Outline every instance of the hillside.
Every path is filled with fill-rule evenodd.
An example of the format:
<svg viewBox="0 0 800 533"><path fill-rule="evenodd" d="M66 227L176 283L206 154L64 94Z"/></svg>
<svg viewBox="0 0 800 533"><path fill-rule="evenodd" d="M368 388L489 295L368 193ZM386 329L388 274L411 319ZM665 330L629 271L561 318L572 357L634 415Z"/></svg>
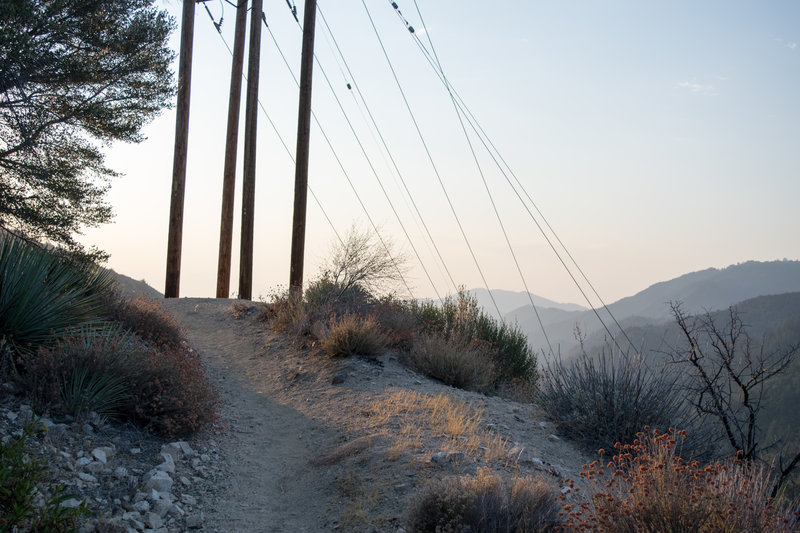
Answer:
<svg viewBox="0 0 800 533"><path fill-rule="evenodd" d="M763 262L750 261L720 269L712 268L684 275L672 280L657 283L634 295L610 304L609 309L626 330L650 324L659 324L670 320L669 302L681 302L684 310L688 314L723 309L748 299L760 296L780 294L800 291L800 261L781 261ZM566 313L548 309L538 309L547 334L554 348L559 345L562 353L567 354L578 345L573 334L577 324L583 333L592 336L603 330L593 310ZM506 314L506 320L516 321L527 334L533 346L545 346L544 336L529 304ZM613 326L613 321L604 310L597 310L609 326Z"/></svg>

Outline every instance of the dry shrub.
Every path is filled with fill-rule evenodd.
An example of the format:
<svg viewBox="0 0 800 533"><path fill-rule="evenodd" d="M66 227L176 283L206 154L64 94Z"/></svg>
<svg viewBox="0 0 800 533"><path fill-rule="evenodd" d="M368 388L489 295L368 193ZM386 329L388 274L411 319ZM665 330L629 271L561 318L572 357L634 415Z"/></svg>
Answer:
<svg viewBox="0 0 800 533"><path fill-rule="evenodd" d="M110 320L121 323L125 328L134 332L141 337L159 344L179 344L186 339L185 333L181 325L161 304L158 300L143 296L139 296L131 300L120 295L119 291L115 289L107 292L104 298L105 316Z"/></svg>
<svg viewBox="0 0 800 533"><path fill-rule="evenodd" d="M379 325L373 317L361 317L353 315L349 315L340 319L331 326L329 335L322 343L323 348L331 355L338 356L361 355L374 356L382 354L386 348L386 337L381 333Z"/></svg>
<svg viewBox="0 0 800 533"><path fill-rule="evenodd" d="M270 302L265 307L263 316L275 331L286 333L299 337L309 333L312 323L311 315L307 304L300 299L291 297L287 290L274 293L270 297Z"/></svg>
<svg viewBox="0 0 800 533"><path fill-rule="evenodd" d="M687 464L677 453L686 433L674 430L664 433L647 428L640 432L633 444L617 445L617 454L604 466L599 460L584 466L581 476L587 479L588 492L586 499L576 505L563 504L567 526L579 531L616 532L658 531L665 532L704 531L709 532L780 532L797 531L798 527L789 508L779 505L769 497L771 485L766 468L735 461L702 465L696 461Z"/></svg>
<svg viewBox="0 0 800 533"><path fill-rule="evenodd" d="M214 421L216 417L217 395L209 383L202 363L197 353L185 345L165 345L158 349L148 348L141 353L144 363L140 373L134 381L134 419L157 433L171 437L187 435Z"/></svg>
<svg viewBox="0 0 800 533"><path fill-rule="evenodd" d="M408 361L415 369L448 385L464 389L480 391L486 391L494 384L497 378L497 371L493 360L492 349L488 343L476 340L468 341L463 338L452 338L447 340L437 335L423 335L414 344L408 355Z"/></svg>
<svg viewBox="0 0 800 533"><path fill-rule="evenodd" d="M480 469L476 476L452 477L430 483L414 500L409 511L408 526L411 533L436 532L447 533L468 532L480 533L487 532L511 532L524 533L554 531L560 522L556 492L550 484L540 478L523 477L506 480L486 469Z"/></svg>
<svg viewBox="0 0 800 533"><path fill-rule="evenodd" d="M171 437L189 434L216 419L216 396L208 381L198 355L185 345L162 344L159 348L133 335L119 337L91 335L64 339L56 346L19 359L20 380L38 408L64 411L79 417L91 411L134 421L160 434Z"/></svg>

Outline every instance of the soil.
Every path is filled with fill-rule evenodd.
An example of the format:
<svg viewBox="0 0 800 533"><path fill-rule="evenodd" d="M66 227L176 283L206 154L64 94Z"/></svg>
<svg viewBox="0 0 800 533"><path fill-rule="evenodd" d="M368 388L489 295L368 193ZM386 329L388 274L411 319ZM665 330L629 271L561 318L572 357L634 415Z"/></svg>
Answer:
<svg viewBox="0 0 800 533"><path fill-rule="evenodd" d="M312 532L327 531L402 532L409 502L429 480L452 475L468 475L484 467L509 476L521 475L544 476L559 489L591 459L555 435L540 411L531 405L452 388L418 374L401 364L398 355L390 352L375 358L330 358L307 339L292 339L272 331L262 312L263 304L238 300L185 298L164 300L164 306L184 323L191 346L203 356L209 376L221 393L220 421L213 437L219 442L222 479L211 498L206 497L204 531Z"/></svg>

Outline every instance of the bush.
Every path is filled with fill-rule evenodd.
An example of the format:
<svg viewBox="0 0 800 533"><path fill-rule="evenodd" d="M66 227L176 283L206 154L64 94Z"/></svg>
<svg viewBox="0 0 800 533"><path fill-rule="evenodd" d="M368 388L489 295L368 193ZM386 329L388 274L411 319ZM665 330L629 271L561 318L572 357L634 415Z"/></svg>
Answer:
<svg viewBox="0 0 800 533"><path fill-rule="evenodd" d="M382 354L386 348L386 337L380 332L380 328L374 318L370 317L364 318L354 315L349 315L340 319L331 326L329 335L322 343L323 348L330 354L336 356L346 356L358 354L362 355L373 356Z"/></svg>
<svg viewBox="0 0 800 533"><path fill-rule="evenodd" d="M409 512L408 525L411 533L439 532L443 533L470 532L478 533L505 532L530 533L534 532L555 531L560 522L558 505L556 501L556 490L540 478L534 479L527 477L513 479L509 482L486 470L480 470L476 476L444 479L432 482L413 500Z"/></svg>
<svg viewBox="0 0 800 533"><path fill-rule="evenodd" d="M18 357L19 374L18 378L30 395L37 410L51 409L64 412L79 419L93 411L104 416L120 416L132 400L131 379L137 372L134 359L131 355L131 336L119 335L120 329L110 327L103 331L85 330L82 335L66 338L50 349L40 348L36 354Z"/></svg>
<svg viewBox="0 0 800 533"><path fill-rule="evenodd" d="M438 334L446 339L457 338L470 341L479 340L489 343L495 351L495 364L499 383L519 379L530 381L536 377L536 357L527 342L527 336L516 326L498 322L479 308L476 298L461 289L455 299L447 297L440 305L432 302L412 303L411 309L424 332L431 334Z"/></svg>
<svg viewBox="0 0 800 533"><path fill-rule="evenodd" d="M112 283L111 273L88 263L78 263L54 251L49 251L10 235L0 236L0 340L5 339L16 351L35 352L38 347L51 344L67 330L85 324L98 321L101 309L100 296Z"/></svg>
<svg viewBox="0 0 800 533"><path fill-rule="evenodd" d="M423 335L414 344L407 357L409 364L417 370L448 385L464 389L479 391L487 391L495 382L497 373L493 360L494 353L489 344L483 341L474 341L470 342L464 339L453 338L449 340L433 335Z"/></svg>
<svg viewBox="0 0 800 533"><path fill-rule="evenodd" d="M39 421L31 421L24 427L21 435L12 437L5 443L0 443L0 532L15 531L35 531L60 532L75 531L78 519L88 511L85 503L75 508L65 508L60 505L71 496L64 493L64 485L54 484L48 479L46 462L33 458L27 444L28 440L44 429Z"/></svg>
<svg viewBox="0 0 800 533"><path fill-rule="evenodd" d="M103 294L103 303L105 318L120 323L127 329L133 331L139 336L159 344L167 343L172 344L179 344L186 340L185 333L181 325L161 304L158 300L143 296L139 296L131 300L124 297L114 287Z"/></svg>
<svg viewBox="0 0 800 533"><path fill-rule="evenodd" d="M585 466L581 476L587 479L588 489L587 498L576 505L566 503L563 507L566 514L566 525L578 531L617 532L657 531L662 532L704 531L713 532L770 532L797 531L797 525L789 507L780 506L768 496L771 483L766 469L731 461L703 466L697 461L687 463L677 454L686 433L673 430L663 433L645 427L645 432L640 432L633 444L617 445L617 453L605 467L599 460Z"/></svg>
<svg viewBox="0 0 800 533"><path fill-rule="evenodd" d="M132 335L119 337L85 335L65 339L53 348L40 350L35 354L20 357L20 380L33 399L36 407L65 411L76 416L82 416L91 412L131 420L160 434L171 437L189 434L215 419L216 396L208 381L198 356L184 345L165 344L158 347Z"/></svg>
<svg viewBox="0 0 800 533"><path fill-rule="evenodd" d="M613 352L605 349L595 358L584 352L570 364L558 360L549 362L538 383L538 402L547 415L556 425L560 434L575 440L586 450L593 452L600 448L611 449L618 442L632 442L638 432L646 425L659 428L684 427L688 424L688 410L676 385L678 376L667 372L656 373L650 370L642 358Z"/></svg>

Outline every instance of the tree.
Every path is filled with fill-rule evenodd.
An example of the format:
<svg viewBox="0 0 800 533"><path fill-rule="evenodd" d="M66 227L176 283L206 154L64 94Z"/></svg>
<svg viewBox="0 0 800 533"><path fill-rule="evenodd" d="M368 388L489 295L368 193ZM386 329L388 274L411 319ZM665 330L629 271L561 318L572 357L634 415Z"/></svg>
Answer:
<svg viewBox="0 0 800 533"><path fill-rule="evenodd" d="M404 287L409 290L405 278L408 272L408 260L403 254L395 252L393 242L380 234L358 229L354 224L350 229L344 240L333 246L329 258L321 265L317 283L328 285L339 295L355 290L362 290L374 296L391 293Z"/></svg>
<svg viewBox="0 0 800 533"><path fill-rule="evenodd" d="M3 0L0 4L0 225L79 251L84 250L73 238L84 227L92 227L109 221L112 215L110 207L104 200L109 180L117 174L105 165L101 148L114 141L137 142L143 140L140 129L169 104L175 90L170 66L174 55L166 43L174 24L170 17L153 7L154 0Z"/></svg>
<svg viewBox="0 0 800 533"><path fill-rule="evenodd" d="M685 314L679 304L673 303L670 307L686 346L674 349L671 354L673 362L688 366L686 386L690 402L701 419L712 419L721 429L724 441L730 451L746 462L764 460L763 454L767 448L760 441L759 415L762 409L762 396L766 382L785 371L800 350L800 345L793 345L783 349L769 350L755 345L735 307L729 308L725 325L718 324L710 313L692 317ZM772 492L772 497L800 462L800 450L787 461L780 457L777 471L778 477Z"/></svg>

